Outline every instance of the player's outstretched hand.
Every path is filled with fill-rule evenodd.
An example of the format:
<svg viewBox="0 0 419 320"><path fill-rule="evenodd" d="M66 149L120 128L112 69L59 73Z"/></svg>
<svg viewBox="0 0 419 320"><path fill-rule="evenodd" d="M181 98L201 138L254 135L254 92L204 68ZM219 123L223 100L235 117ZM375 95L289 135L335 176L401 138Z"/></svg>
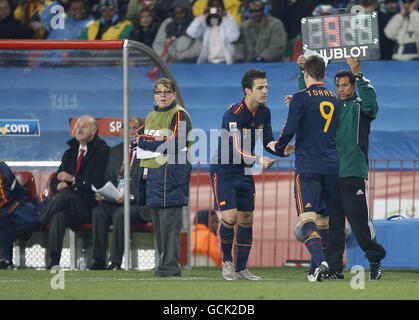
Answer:
<svg viewBox="0 0 419 320"><path fill-rule="evenodd" d="M284 103L288 105L289 107L290 103L291 99L292 99L292 95L286 95L284 98Z"/></svg>
<svg viewBox="0 0 419 320"><path fill-rule="evenodd" d="M273 151L274 152L276 152L275 147L276 141L272 141L268 143L266 147Z"/></svg>
<svg viewBox="0 0 419 320"><path fill-rule="evenodd" d="M284 155L287 156L291 155L295 150L295 142L288 144L287 145L284 150Z"/></svg>
<svg viewBox="0 0 419 320"><path fill-rule="evenodd" d="M347 62L350 67L352 72L354 75L358 75L361 71L361 67L360 62L358 59L354 58L347 58Z"/></svg>
<svg viewBox="0 0 419 320"><path fill-rule="evenodd" d="M268 157L260 157L259 159L259 163L264 167L262 168L267 169L271 167L276 161L275 159L272 159Z"/></svg>

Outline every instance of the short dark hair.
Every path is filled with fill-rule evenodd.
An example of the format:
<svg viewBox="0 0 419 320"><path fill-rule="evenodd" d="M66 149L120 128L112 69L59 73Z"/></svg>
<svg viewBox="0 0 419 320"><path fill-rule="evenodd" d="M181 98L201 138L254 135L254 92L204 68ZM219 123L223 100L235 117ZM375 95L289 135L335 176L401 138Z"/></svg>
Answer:
<svg viewBox="0 0 419 320"><path fill-rule="evenodd" d="M351 72L353 71L345 70L340 70L335 74L334 81L336 84L336 81L338 78L347 77L349 78L349 81L351 85L354 85L356 80L355 75Z"/></svg>
<svg viewBox="0 0 419 320"><path fill-rule="evenodd" d="M304 62L303 70L308 73L309 76L316 80L321 80L323 79L325 75L325 71L326 67L323 58L317 55L313 55L308 58L307 58L305 64Z"/></svg>
<svg viewBox="0 0 419 320"><path fill-rule="evenodd" d="M247 88L251 90L253 88L254 80L257 79L266 79L266 72L258 69L250 69L246 71L242 78L241 83L243 91L245 91L245 88Z"/></svg>

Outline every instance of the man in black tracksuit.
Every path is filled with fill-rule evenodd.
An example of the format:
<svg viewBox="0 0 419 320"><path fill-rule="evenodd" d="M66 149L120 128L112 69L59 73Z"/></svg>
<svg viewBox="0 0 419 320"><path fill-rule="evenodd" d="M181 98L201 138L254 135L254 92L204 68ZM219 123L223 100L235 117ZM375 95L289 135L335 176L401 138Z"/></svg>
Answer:
<svg viewBox="0 0 419 320"><path fill-rule="evenodd" d="M352 70L339 71L335 76L336 91L340 102L340 109L339 126L337 132L337 147L340 160L339 181L334 205L330 213L329 228L329 239L325 255L329 266L329 275L325 278L334 279L343 279L343 264L342 260L345 247L345 216L348 220L359 245L370 263L370 279L377 280L381 278L381 261L386 255L385 249L375 241L375 230L371 220L368 204L367 192L368 166L368 142L371 122L375 119L378 109L375 90L361 72L360 62L356 59L350 58L346 61ZM359 98L356 94L355 88L359 89ZM302 83L299 76L300 89ZM299 58L298 65L302 63Z"/></svg>

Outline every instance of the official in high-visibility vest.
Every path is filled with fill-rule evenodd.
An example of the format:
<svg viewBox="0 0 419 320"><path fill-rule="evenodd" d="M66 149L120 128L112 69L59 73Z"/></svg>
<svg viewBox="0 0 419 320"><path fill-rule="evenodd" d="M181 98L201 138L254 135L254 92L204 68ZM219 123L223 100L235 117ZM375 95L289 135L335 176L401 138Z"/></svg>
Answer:
<svg viewBox="0 0 419 320"><path fill-rule="evenodd" d="M138 156L142 159L140 164L139 191L139 205L145 203L147 207L151 208L156 248L159 259L155 274L162 277L171 276L181 276L181 270L179 262L182 208L188 204L191 167L189 153L191 143L187 138L192 128L192 121L186 110L176 102L175 83L171 80L163 78L155 82L154 91L154 97L155 103L154 110L148 114L145 123L137 133Z"/></svg>

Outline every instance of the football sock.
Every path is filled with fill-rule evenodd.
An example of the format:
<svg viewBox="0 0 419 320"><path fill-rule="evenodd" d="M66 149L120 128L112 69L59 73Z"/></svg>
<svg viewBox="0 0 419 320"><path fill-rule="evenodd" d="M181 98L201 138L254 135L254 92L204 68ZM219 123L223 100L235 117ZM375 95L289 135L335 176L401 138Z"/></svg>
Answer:
<svg viewBox="0 0 419 320"><path fill-rule="evenodd" d="M228 261L233 261L232 254L232 247L234 236L234 225L229 224L223 220L219 230L221 242L221 248L223 255L223 262ZM226 224L230 227L226 227L225 225Z"/></svg>
<svg viewBox="0 0 419 320"><path fill-rule="evenodd" d="M246 264L248 259L252 244L252 227L243 227L239 224L237 228L237 235L236 239L237 253L236 268L236 272L242 271L246 268Z"/></svg>
<svg viewBox="0 0 419 320"><path fill-rule="evenodd" d="M316 226L317 225L313 222L310 221L305 223L302 227L302 232L305 246L306 246L310 253L315 267L320 266L321 262L325 260L323 250L321 244L322 240Z"/></svg>

